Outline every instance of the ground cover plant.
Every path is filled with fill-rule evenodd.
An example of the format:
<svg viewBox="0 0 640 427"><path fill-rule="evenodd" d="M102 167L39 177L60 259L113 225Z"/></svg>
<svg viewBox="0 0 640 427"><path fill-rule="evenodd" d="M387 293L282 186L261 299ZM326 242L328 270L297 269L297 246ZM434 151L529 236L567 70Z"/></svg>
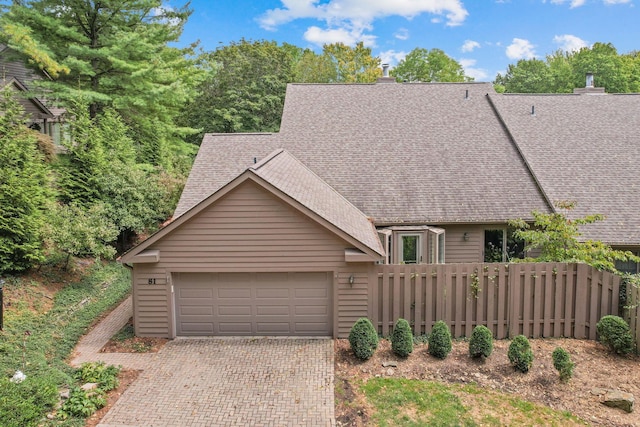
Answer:
<svg viewBox="0 0 640 427"><path fill-rule="evenodd" d="M5 302L4 329L0 335L0 424L4 427L24 427L42 425L44 419L57 403L58 389L75 387L79 382L75 377L75 370L66 364L66 360L80 337L101 314L121 301L129 293L130 284L128 271L120 265L113 263L104 266L100 264L86 265L84 271L78 272L73 276L45 267L38 273L20 277L10 277L6 279L4 289ZM51 424L73 426L84 424L80 418L70 417L65 422L46 421ZM26 380L18 384L8 382L18 369L26 375Z"/></svg>

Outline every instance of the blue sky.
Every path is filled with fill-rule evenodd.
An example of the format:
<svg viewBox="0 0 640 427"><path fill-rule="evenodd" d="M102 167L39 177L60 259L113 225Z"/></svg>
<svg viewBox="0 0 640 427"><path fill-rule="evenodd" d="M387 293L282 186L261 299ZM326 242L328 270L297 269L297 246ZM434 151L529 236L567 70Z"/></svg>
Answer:
<svg viewBox="0 0 640 427"><path fill-rule="evenodd" d="M219 46L243 38L251 40L273 40L280 43L285 42L320 52L324 43L342 42L351 45L359 41L372 48L373 54L394 65L414 48L439 48L462 64L467 74L479 81L492 81L498 72L503 73L509 64L523 58L542 58L558 49L573 50L599 42L611 42L621 54L640 49L640 14L633 0L314 0L191 0L193 13L186 26L181 42L186 44L198 40L204 50L214 50ZM171 0L166 3L174 7L182 6L187 1Z"/></svg>

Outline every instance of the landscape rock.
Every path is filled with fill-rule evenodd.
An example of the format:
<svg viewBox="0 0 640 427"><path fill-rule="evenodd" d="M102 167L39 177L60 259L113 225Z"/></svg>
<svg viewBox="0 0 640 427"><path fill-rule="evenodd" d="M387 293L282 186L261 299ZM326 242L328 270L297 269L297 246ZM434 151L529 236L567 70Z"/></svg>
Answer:
<svg viewBox="0 0 640 427"><path fill-rule="evenodd" d="M70 395L70 390L68 389L63 389L59 391L59 397L62 399L69 399Z"/></svg>
<svg viewBox="0 0 640 427"><path fill-rule="evenodd" d="M98 384L96 383L87 383L82 386L81 387L82 390L87 391L93 390L98 388Z"/></svg>
<svg viewBox="0 0 640 427"><path fill-rule="evenodd" d="M630 393L623 392L618 390L608 390L604 397L603 404L609 407L622 409L630 414L633 410L634 400L634 396Z"/></svg>
<svg viewBox="0 0 640 427"><path fill-rule="evenodd" d="M397 362L393 361L386 361L382 363L383 368L384 367L397 367Z"/></svg>

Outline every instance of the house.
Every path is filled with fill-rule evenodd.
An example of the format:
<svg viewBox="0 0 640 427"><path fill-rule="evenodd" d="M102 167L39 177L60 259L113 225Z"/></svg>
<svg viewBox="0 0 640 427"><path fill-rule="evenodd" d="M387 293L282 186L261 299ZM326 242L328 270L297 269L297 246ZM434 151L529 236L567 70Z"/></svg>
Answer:
<svg viewBox="0 0 640 427"><path fill-rule="evenodd" d="M41 94L37 95L33 92L36 88L35 81L52 78L44 71L35 71L28 68L20 56L8 46L0 44L0 88L9 87L16 92L17 98L24 109L28 119L27 126L49 136L57 148L61 150L62 126L66 110L58 107Z"/></svg>
<svg viewBox="0 0 640 427"><path fill-rule="evenodd" d="M288 86L280 133L270 134L206 134L173 218L167 226L122 256L120 261L132 267L135 332L143 336L218 335L321 335L346 336L355 319L371 310L368 284L377 264L450 263L501 261L522 251L522 246L512 241L506 221L516 218L532 219L531 211L554 212L556 200L576 200L578 208L571 214L604 213L607 220L584 230L585 238L594 238L624 249L640 251L640 185L636 166L640 160L640 95L606 95L588 90L581 94L553 95L498 95L489 83L397 84L383 78L377 84L293 84Z"/></svg>

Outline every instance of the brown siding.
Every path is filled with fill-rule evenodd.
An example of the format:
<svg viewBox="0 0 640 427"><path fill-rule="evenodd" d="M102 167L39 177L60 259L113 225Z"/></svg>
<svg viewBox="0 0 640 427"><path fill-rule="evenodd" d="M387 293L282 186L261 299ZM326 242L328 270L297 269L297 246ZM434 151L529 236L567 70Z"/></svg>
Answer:
<svg viewBox="0 0 640 427"><path fill-rule="evenodd" d="M136 264L134 276L136 281L135 292L136 333L142 336L173 336L173 315L171 311L171 284L166 281L171 272L262 272L327 271L334 275L333 299L334 303L334 333L344 334L352 325L351 319L366 316L368 309L368 267L360 264L345 264L343 251L350 245L294 208L254 183L246 182L165 236L155 244L148 248L160 250L160 261L155 264ZM355 279L353 287L347 281L352 273ZM149 285L148 280L156 278L156 285Z"/></svg>
<svg viewBox="0 0 640 427"><path fill-rule="evenodd" d="M445 230L445 263L483 262L483 256L482 252L484 235L484 226L478 225L470 225L466 226L442 226ZM464 233L467 233L468 239L466 242L464 239Z"/></svg>

